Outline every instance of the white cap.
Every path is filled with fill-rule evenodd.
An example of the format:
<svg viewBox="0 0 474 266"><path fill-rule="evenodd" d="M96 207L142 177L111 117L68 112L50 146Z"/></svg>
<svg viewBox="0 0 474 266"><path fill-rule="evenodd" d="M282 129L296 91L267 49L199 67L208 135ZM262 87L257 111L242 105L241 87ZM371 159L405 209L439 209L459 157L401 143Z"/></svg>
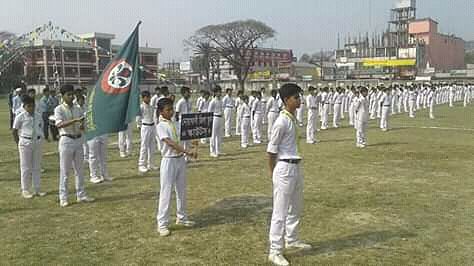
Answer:
<svg viewBox="0 0 474 266"><path fill-rule="evenodd" d="M23 89L19 87L14 90L17 92L21 92L22 90Z"/></svg>

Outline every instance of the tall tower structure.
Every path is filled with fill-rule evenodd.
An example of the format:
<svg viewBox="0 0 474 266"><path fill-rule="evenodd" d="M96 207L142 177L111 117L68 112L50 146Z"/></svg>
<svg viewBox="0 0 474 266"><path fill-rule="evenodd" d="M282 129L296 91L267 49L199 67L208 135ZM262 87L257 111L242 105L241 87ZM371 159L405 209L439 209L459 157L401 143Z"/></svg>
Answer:
<svg viewBox="0 0 474 266"><path fill-rule="evenodd" d="M416 20L416 0L396 0L394 8L391 9L391 13L388 28L388 46L400 48L407 47L409 43L409 38L408 27L410 22Z"/></svg>

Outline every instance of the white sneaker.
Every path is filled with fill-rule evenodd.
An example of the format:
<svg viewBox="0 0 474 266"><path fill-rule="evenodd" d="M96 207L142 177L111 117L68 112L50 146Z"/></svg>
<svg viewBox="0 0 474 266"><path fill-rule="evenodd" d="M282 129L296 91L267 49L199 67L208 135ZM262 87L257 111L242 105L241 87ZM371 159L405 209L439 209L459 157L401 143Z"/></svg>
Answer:
<svg viewBox="0 0 474 266"><path fill-rule="evenodd" d="M91 183L97 184L102 182L102 179L99 177L91 177L90 180Z"/></svg>
<svg viewBox="0 0 474 266"><path fill-rule="evenodd" d="M190 220L176 220L176 224L179 225L181 225L187 227L193 227L195 224L195 222Z"/></svg>
<svg viewBox="0 0 474 266"><path fill-rule="evenodd" d="M43 197L47 195L47 193L45 192L35 192L34 195L36 196Z"/></svg>
<svg viewBox="0 0 474 266"><path fill-rule="evenodd" d="M122 152L120 152L120 157L122 158L126 158L127 157L126 153Z"/></svg>
<svg viewBox="0 0 474 266"><path fill-rule="evenodd" d="M67 200L63 200L65 201L60 201L59 205L61 206L59 207L65 207L69 206L69 204Z"/></svg>
<svg viewBox="0 0 474 266"><path fill-rule="evenodd" d="M297 241L290 243L292 244L286 243L285 244L285 248L296 248L305 250L309 250L313 247L311 245L303 242L299 240Z"/></svg>
<svg viewBox="0 0 474 266"><path fill-rule="evenodd" d="M102 180L107 181L113 181L113 178L109 176L105 176L107 177L102 177Z"/></svg>
<svg viewBox="0 0 474 266"><path fill-rule="evenodd" d="M33 197L34 195L28 191L23 191L22 194L23 198L28 199L34 198Z"/></svg>
<svg viewBox="0 0 474 266"><path fill-rule="evenodd" d="M155 166L151 166L147 168L149 169L148 170L152 171L151 170L157 171L155 170L159 170L159 167Z"/></svg>
<svg viewBox="0 0 474 266"><path fill-rule="evenodd" d="M210 153L210 157L212 157L217 158L218 156L218 155L214 153Z"/></svg>
<svg viewBox="0 0 474 266"><path fill-rule="evenodd" d="M78 203L82 203L80 202L87 203L94 202L95 200L95 199L91 197L85 196L86 197L78 198L77 201Z"/></svg>
<svg viewBox="0 0 474 266"><path fill-rule="evenodd" d="M144 166L140 166L139 165L138 170L140 173L144 173L148 172L148 168L147 168Z"/></svg>
<svg viewBox="0 0 474 266"><path fill-rule="evenodd" d="M170 230L167 228L159 228L158 231L161 237L165 237L170 235Z"/></svg>
<svg viewBox="0 0 474 266"><path fill-rule="evenodd" d="M288 266L289 264L289 263L283 255L278 253L273 253L275 254L271 254L268 256L268 260L275 265L280 266Z"/></svg>

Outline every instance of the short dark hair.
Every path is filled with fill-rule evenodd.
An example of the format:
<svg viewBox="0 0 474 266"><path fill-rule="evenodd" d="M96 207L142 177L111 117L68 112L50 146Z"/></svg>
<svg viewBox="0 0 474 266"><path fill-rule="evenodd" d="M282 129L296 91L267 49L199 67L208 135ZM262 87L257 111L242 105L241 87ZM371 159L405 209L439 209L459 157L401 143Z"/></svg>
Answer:
<svg viewBox="0 0 474 266"><path fill-rule="evenodd" d="M243 95L242 98L243 101L248 101L248 96L247 95Z"/></svg>
<svg viewBox="0 0 474 266"><path fill-rule="evenodd" d="M160 89L160 94L164 95L168 95L169 94L169 90L167 86L162 86Z"/></svg>
<svg viewBox="0 0 474 266"><path fill-rule="evenodd" d="M293 83L285 83L279 90L279 95L283 102L285 102L285 98L286 99L290 97L299 95L302 90L297 84Z"/></svg>
<svg viewBox="0 0 474 266"><path fill-rule="evenodd" d="M49 87L47 86L45 86L42 91L44 92L42 93L49 92Z"/></svg>
<svg viewBox="0 0 474 266"><path fill-rule="evenodd" d="M74 86L71 84L65 84L61 86L60 91L61 95L64 95L69 92L74 92Z"/></svg>
<svg viewBox="0 0 474 266"><path fill-rule="evenodd" d="M191 92L191 89L188 87L184 86L180 89L182 90L180 91L182 95L186 92Z"/></svg>
<svg viewBox="0 0 474 266"><path fill-rule="evenodd" d="M35 102L34 98L29 96L30 95L24 95L22 99L24 107L26 105L32 104L35 104Z"/></svg>
<svg viewBox="0 0 474 266"><path fill-rule="evenodd" d="M222 88L218 85L216 85L213 89L213 93L222 92Z"/></svg>
<svg viewBox="0 0 474 266"><path fill-rule="evenodd" d="M171 99L164 97L166 98L162 98L158 101L157 106L157 111L159 112L163 111L166 106L171 105L171 106L173 105L173 101Z"/></svg>
<svg viewBox="0 0 474 266"><path fill-rule="evenodd" d="M30 93L35 93L36 95L36 90L32 88L28 89L27 91L28 95Z"/></svg>
<svg viewBox="0 0 474 266"><path fill-rule="evenodd" d="M226 93L231 92L234 90L231 88L227 88L226 91Z"/></svg>
<svg viewBox="0 0 474 266"><path fill-rule="evenodd" d="M141 94L142 97L150 97L150 92L148 91L142 91Z"/></svg>

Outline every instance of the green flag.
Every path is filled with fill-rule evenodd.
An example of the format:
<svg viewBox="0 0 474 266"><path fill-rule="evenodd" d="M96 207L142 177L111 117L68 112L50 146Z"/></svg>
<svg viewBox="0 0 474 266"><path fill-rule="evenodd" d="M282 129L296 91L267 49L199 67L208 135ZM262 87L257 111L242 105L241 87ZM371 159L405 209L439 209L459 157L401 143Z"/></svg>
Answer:
<svg viewBox="0 0 474 266"><path fill-rule="evenodd" d="M132 33L120 49L117 54L106 67L100 76L95 86L87 96L86 131L86 140L108 133L118 132L126 129L128 124L134 120L139 111L139 98L140 94L139 87L140 78L139 57L139 27L142 22L139 22Z"/></svg>

